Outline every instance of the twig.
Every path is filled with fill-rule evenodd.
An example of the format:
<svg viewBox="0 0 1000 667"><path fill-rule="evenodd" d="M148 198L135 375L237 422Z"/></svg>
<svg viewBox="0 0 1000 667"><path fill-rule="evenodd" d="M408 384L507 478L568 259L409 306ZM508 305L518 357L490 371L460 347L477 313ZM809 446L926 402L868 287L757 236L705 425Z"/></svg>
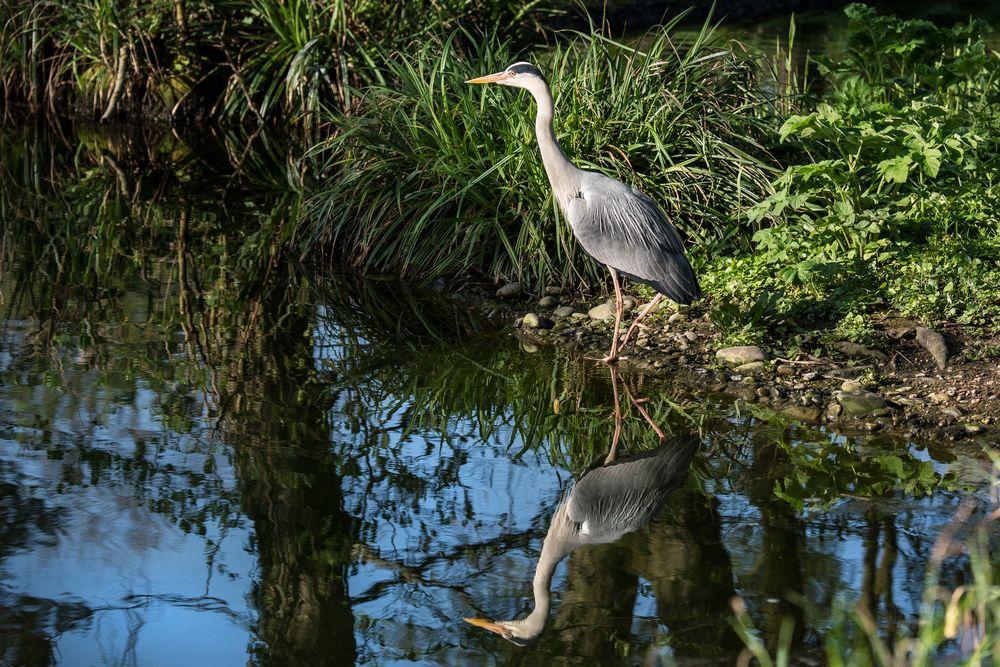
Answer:
<svg viewBox="0 0 1000 667"><path fill-rule="evenodd" d="M798 365L828 365L840 368L839 364L831 360L826 359L808 360L792 360L779 357L775 357L775 360L782 363Z"/></svg>

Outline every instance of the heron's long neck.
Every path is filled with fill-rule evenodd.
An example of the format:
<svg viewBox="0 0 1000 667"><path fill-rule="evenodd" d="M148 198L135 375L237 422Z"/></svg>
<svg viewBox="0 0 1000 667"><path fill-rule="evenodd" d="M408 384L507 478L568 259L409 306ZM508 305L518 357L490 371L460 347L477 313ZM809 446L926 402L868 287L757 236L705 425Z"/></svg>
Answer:
<svg viewBox="0 0 1000 667"><path fill-rule="evenodd" d="M560 205L565 205L563 198L575 196L577 189L575 176L579 171L567 157L557 141L553 126L554 107L551 92L547 85L541 82L537 85L529 89L535 99L537 106L537 113L535 123L535 130L544 167L554 193L559 201Z"/></svg>
<svg viewBox="0 0 1000 667"><path fill-rule="evenodd" d="M537 564L533 581L533 590L536 608L533 612L547 616L549 611L551 582L555 569L559 562L578 545L577 532L567 516L567 503L563 502L557 509L552 520Z"/></svg>
<svg viewBox="0 0 1000 667"><path fill-rule="evenodd" d="M542 632L547 620L551 604L551 581L556 567L563 558L579 544L575 527L567 518L567 504L565 500L556 510L543 545L533 580L533 590L535 607L527 617L515 622L520 628L520 636L525 639L532 639Z"/></svg>

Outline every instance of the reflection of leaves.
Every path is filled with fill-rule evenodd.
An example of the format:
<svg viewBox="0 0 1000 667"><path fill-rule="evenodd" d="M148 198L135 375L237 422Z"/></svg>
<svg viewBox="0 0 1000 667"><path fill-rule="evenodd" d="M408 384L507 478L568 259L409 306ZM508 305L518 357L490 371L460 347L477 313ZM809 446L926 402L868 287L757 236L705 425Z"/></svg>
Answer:
<svg viewBox="0 0 1000 667"><path fill-rule="evenodd" d="M25 492L27 487L24 475L10 462L0 460L0 559L35 542L46 542L59 530L60 515L50 508L40 499ZM0 437L6 439L10 434L0 432Z"/></svg>
<svg viewBox="0 0 1000 667"><path fill-rule="evenodd" d="M338 308L321 309L313 337L319 371L335 400L328 427L350 441L339 468L350 514L364 517L361 538L375 541L383 525L411 532L430 549L434 532L427 511L446 522L455 516L471 516L472 506L464 487L468 473L469 439L506 446L506 454L516 459L546 455L557 466L580 472L609 450L613 428L611 388L602 372L596 379L587 363L568 356L537 354L534 363L525 363L524 354L512 345L498 346L494 335L455 332L456 313L423 297L407 304L406 291L378 287L376 294L352 293L342 284ZM621 440L623 451L641 451L655 445L655 435L622 396L627 414ZM668 395L653 396L646 409L670 431L669 416L678 415ZM445 452L439 457L414 455L431 447ZM468 329L476 326L467 317L457 313ZM376 307L349 309L360 302ZM436 322L433 313L446 316L444 322ZM419 552L417 541L407 547Z"/></svg>
<svg viewBox="0 0 1000 667"><path fill-rule="evenodd" d="M820 446L780 444L788 453L794 468L785 477L776 481L774 494L800 511L807 507L820 508L828 507L844 496L876 497L898 492L913 496L925 496L942 486L949 488L953 486L951 480L938 474L932 462L919 460L908 454L901 455L893 454L869 455L851 443L841 442L830 442Z"/></svg>

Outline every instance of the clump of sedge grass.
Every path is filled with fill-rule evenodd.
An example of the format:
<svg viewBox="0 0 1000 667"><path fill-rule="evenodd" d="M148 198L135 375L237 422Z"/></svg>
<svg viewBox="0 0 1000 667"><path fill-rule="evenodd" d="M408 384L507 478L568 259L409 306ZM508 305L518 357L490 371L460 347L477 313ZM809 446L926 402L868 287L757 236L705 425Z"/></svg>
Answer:
<svg viewBox="0 0 1000 667"><path fill-rule="evenodd" d="M124 3L116 0L5 0L0 18L0 101L24 103L34 111L68 112L106 119L118 116L168 117L175 122L211 116L270 125L312 125L322 104L345 110L352 106L351 90L364 82L382 80L382 66L373 43L392 50L423 39L429 33L452 30L462 24L476 22L486 30L514 36L535 36L539 18L557 13L546 1L486 0L434 2L409 0L393 3L354 3L344 0L133 0Z"/></svg>
<svg viewBox="0 0 1000 667"><path fill-rule="evenodd" d="M539 57L512 54L503 44L488 40L466 51L456 45L476 41L460 35L426 43L417 52L388 58L388 84L369 87L359 113L344 120L339 131L316 149L327 157L322 184L310 197L310 213L298 237L305 253L331 252L362 272L393 272L424 282L477 269L492 277L565 284L598 275L595 265L578 250L568 227L560 222L539 157L533 130L534 106L526 93L498 87L483 89L463 84L464 79L502 69L517 59L534 59L549 78L556 104L556 131L568 155L581 167L601 170L652 195L689 240L721 239L742 208L761 199L771 174L759 159L752 66L715 37L710 23L682 43L674 23L653 30L635 47L599 34L572 34L570 41Z"/></svg>

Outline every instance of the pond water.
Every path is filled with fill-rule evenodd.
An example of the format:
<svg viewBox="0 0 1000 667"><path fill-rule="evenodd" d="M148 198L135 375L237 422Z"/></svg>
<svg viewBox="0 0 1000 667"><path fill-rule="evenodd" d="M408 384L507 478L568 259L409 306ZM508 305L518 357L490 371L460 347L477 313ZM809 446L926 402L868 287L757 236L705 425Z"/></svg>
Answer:
<svg viewBox="0 0 1000 667"><path fill-rule="evenodd" d="M263 232L280 228L299 206L279 147L256 145L249 161L244 137L221 137L217 156L237 156L242 173L222 170L175 137L52 136L20 130L3 135L0 209L0 662L14 664L658 664L732 664L742 645L730 623L731 600L740 596L765 640L775 642L784 617L794 618L797 653L813 655L841 609L861 600L890 638L909 633L922 604L925 572L936 539L966 497L988 508L991 468L977 453L871 435L849 437L792 423L727 397L680 389L660 378L611 373L604 365L551 350L530 352L476 309L387 280L314 280L278 261ZM465 622L462 618L516 619L548 604L533 641L516 643ZM966 558L946 559L941 576L951 586L970 577ZM602 467L619 427L616 464Z"/></svg>

